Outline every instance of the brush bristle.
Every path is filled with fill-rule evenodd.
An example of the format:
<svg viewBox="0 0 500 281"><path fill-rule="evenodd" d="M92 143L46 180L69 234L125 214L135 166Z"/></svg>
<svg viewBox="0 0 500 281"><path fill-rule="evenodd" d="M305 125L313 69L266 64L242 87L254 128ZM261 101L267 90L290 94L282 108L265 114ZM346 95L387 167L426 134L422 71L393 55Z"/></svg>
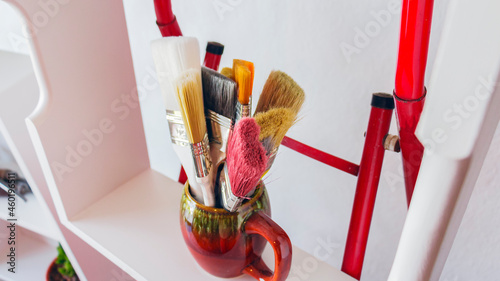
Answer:
<svg viewBox="0 0 500 281"><path fill-rule="evenodd" d="M268 137L261 140L261 142L266 151L267 155L271 155L270 154L273 150L275 148L275 144L272 138L273 137Z"/></svg>
<svg viewBox="0 0 500 281"><path fill-rule="evenodd" d="M227 153L227 157L226 161L228 166L229 179L231 183L231 189L234 195L240 197L244 197L257 186L266 168L267 162L266 150L259 141L260 128L253 118L242 118L236 125L232 134L228 142Z"/></svg>
<svg viewBox="0 0 500 281"><path fill-rule="evenodd" d="M191 143L198 143L202 141L207 131L206 126L206 122L204 112L201 79L199 70L191 69L184 72L176 81L176 93L185 127L188 138Z"/></svg>
<svg viewBox="0 0 500 281"><path fill-rule="evenodd" d="M254 71L254 67L253 63L247 61L239 60L233 60L234 79L238 85L239 89L238 90L238 100L241 104L245 104L245 105L250 103L250 96L252 95L253 85Z"/></svg>
<svg viewBox="0 0 500 281"><path fill-rule="evenodd" d="M303 104L305 99L305 95L303 89L289 76L285 73L280 71L272 71L269 76L265 84L256 108L255 113L264 112L274 108L289 108L297 115Z"/></svg>
<svg viewBox="0 0 500 281"><path fill-rule="evenodd" d="M165 108L171 110L179 110L179 106L176 100L176 95L175 80L185 71L189 69L200 69L200 55L198 42L196 38L188 37L167 37L155 40L151 44L153 58L155 65L162 93Z"/></svg>
<svg viewBox="0 0 500 281"><path fill-rule="evenodd" d="M259 140L262 141L267 138L271 138L274 147L279 146L282 140L290 128L295 122L296 117L292 109L286 108L274 108L267 111L256 114L254 118L261 129L259 137Z"/></svg>
<svg viewBox="0 0 500 281"><path fill-rule="evenodd" d="M237 95L237 87L236 82L213 70L203 67L202 70L203 97L204 101L205 109L209 109L228 118L233 119L235 114Z"/></svg>
<svg viewBox="0 0 500 281"><path fill-rule="evenodd" d="M234 76L233 69L228 67L224 67L221 71L220 73L225 76L229 78L234 81Z"/></svg>

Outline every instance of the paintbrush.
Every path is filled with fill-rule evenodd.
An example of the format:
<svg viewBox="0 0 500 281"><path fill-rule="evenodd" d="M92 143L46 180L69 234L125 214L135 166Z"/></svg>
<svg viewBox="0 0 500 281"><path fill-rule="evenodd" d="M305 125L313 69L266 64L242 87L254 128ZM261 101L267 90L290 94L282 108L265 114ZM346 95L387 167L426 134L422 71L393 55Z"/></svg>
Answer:
<svg viewBox="0 0 500 281"><path fill-rule="evenodd" d="M274 162L279 146L286 133L296 121L299 112L305 100L305 95L303 89L289 76L285 73L280 71L272 71L269 76L260 95L254 116L261 127L261 133L259 138L266 148L267 154L269 158L266 172L269 170Z"/></svg>
<svg viewBox="0 0 500 281"><path fill-rule="evenodd" d="M250 117L252 113L251 102L252 90L253 86L254 74L254 67L253 63L246 61L233 59L233 65L234 79L238 86L238 101L236 109L236 122L244 117Z"/></svg>
<svg viewBox="0 0 500 281"><path fill-rule="evenodd" d="M200 69L200 60L199 47L197 39L192 37L165 37L153 41L151 45L153 58L155 64L163 98L165 107L168 110L179 111L179 106L175 97L175 89L174 80L178 77L185 71L192 68Z"/></svg>
<svg viewBox="0 0 500 281"><path fill-rule="evenodd" d="M206 52L203 65L206 67L214 70L217 71L220 63L221 57L223 53L224 49L224 45L217 42L207 42Z"/></svg>
<svg viewBox="0 0 500 281"><path fill-rule="evenodd" d="M233 80L234 82L234 76L233 69L228 67L225 67L219 72L223 75Z"/></svg>
<svg viewBox="0 0 500 281"><path fill-rule="evenodd" d="M234 81L213 70L203 67L202 73L203 96L205 111L205 115L207 119L207 129L210 143L211 157L214 164L225 158L225 154L228 138L234 124L237 96L237 86Z"/></svg>
<svg viewBox="0 0 500 281"><path fill-rule="evenodd" d="M204 113L201 74L199 69L191 69L184 72L176 81L176 94L181 110L181 115L185 126L186 132L190 145L196 178L196 181L201 185L204 203L207 206L215 206L215 199L213 185L210 174L211 167L212 163L210 158L209 149L209 144L206 126L206 122Z"/></svg>
<svg viewBox="0 0 500 281"><path fill-rule="evenodd" d="M266 151L259 141L260 128L253 118L242 118L235 126L234 130L228 141L227 156L224 166L221 171L219 176L221 204L225 209L231 212L235 211L248 196L253 193L259 182L265 170L267 161Z"/></svg>
<svg viewBox="0 0 500 281"><path fill-rule="evenodd" d="M305 95L303 90L292 78L282 71L272 71L267 79L259 98L255 113L265 112L273 108L290 108L297 115L303 104L305 99Z"/></svg>
<svg viewBox="0 0 500 281"><path fill-rule="evenodd" d="M202 190L193 173L194 169L189 141L187 137L185 127L181 115L179 105L176 99L176 90L174 82L183 72L189 69L200 69L200 55L198 42L196 38L188 37L168 37L159 39L153 41L151 45L153 58L156 68L163 99L166 112L166 118L168 122L171 139L174 150L178 156L182 165L187 172L191 192L194 198L201 203L204 203Z"/></svg>
<svg viewBox="0 0 500 281"><path fill-rule="evenodd" d="M269 160L267 164L266 171L268 171L271 167L277 154L278 148L287 132L296 120L296 113L292 109L286 108L274 108L264 112L257 113L254 117L261 129L259 137L259 141L261 141L266 151Z"/></svg>

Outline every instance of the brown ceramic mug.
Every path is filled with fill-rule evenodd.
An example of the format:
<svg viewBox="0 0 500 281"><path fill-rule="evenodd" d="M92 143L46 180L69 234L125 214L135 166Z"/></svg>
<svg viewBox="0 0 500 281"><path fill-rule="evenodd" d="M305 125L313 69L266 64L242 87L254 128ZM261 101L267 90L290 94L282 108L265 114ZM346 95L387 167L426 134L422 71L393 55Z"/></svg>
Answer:
<svg viewBox="0 0 500 281"><path fill-rule="evenodd" d="M225 278L237 277L245 273L259 280L272 281L285 281L290 270L292 257L292 246L289 238L283 229L276 224L270 217L271 213L269 200L266 189L263 183L259 184L252 198L246 202L235 212L229 212L224 209L205 206L199 203L191 196L187 182L181 202L181 212L180 216L181 228L184 239L192 255L201 267L214 276ZM261 256L266 244L266 239L273 248L275 256L275 268L274 272L262 261Z"/></svg>

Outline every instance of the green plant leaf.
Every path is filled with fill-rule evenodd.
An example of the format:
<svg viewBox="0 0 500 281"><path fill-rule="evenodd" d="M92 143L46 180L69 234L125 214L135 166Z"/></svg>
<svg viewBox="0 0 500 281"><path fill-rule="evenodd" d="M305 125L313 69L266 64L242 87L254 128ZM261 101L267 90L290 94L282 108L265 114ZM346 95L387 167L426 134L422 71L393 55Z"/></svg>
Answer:
<svg viewBox="0 0 500 281"><path fill-rule="evenodd" d="M72 266L68 258L60 244L57 248L58 254L58 256L55 263L61 266L58 269L59 273L63 274L62 275L70 278L74 276L75 274L74 268Z"/></svg>

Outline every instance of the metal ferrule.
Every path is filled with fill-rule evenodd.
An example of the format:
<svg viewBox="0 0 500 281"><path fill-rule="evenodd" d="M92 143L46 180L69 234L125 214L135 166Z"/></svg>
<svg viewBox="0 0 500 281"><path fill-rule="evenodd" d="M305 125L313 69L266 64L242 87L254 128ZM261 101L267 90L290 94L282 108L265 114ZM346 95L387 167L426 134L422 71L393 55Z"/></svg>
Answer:
<svg viewBox="0 0 500 281"><path fill-rule="evenodd" d="M197 178L203 178L209 176L211 165L211 160L209 154L209 147L208 136L206 133L205 136L201 142L193 144L190 144L192 155L193 157L195 173Z"/></svg>
<svg viewBox="0 0 500 281"><path fill-rule="evenodd" d="M211 110L206 110L206 117L208 121L207 129L210 143L215 143L221 145L220 150L225 153L225 151L230 132L233 126L233 120L217 113Z"/></svg>
<svg viewBox="0 0 500 281"><path fill-rule="evenodd" d="M220 185L221 197L222 205L227 211L232 212L236 211L243 201L245 199L236 196L232 193L231 186L228 173L227 165L224 163L224 167L220 174L220 179L219 177Z"/></svg>
<svg viewBox="0 0 500 281"><path fill-rule="evenodd" d="M275 160L278 150L279 146L277 147L276 147L269 153L268 158L267 164L265 172L269 171Z"/></svg>
<svg viewBox="0 0 500 281"><path fill-rule="evenodd" d="M181 146L189 146L189 142L185 128L180 111L166 110L166 118L168 122L171 138L172 143Z"/></svg>
<svg viewBox="0 0 500 281"><path fill-rule="evenodd" d="M242 104L238 101L236 105L236 120L239 120L244 117L249 117L251 116L252 106L252 98L250 95L249 99L249 103L247 104Z"/></svg>

